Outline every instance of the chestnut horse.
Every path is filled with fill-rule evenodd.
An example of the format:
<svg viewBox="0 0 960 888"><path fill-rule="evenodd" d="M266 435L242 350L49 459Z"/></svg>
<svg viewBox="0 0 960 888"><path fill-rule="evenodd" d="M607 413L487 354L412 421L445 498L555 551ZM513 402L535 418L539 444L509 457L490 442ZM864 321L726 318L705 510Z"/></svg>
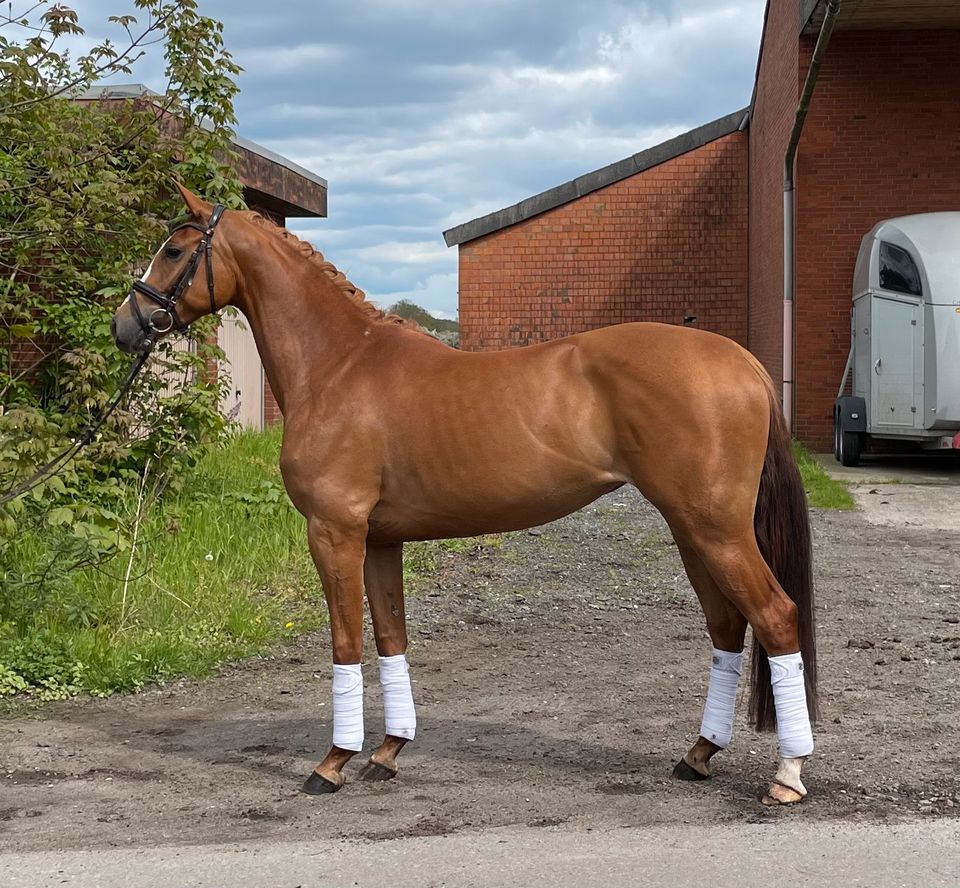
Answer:
<svg viewBox="0 0 960 888"><path fill-rule="evenodd" d="M343 767L363 746L361 657L364 592L371 612L384 692L386 736L359 774L366 780L395 776L397 754L415 734L415 714L408 673L401 556L404 541L468 536L527 528L557 519L631 482L665 517L704 613L713 651L700 737L674 768L675 777L694 780L710 776L710 759L731 740L746 626L754 630L751 713L759 729L777 728L781 764L763 799L766 804L794 804L806 795L800 767L813 748L810 718L814 707L815 659L810 537L805 496L773 385L756 358L727 338L698 330L651 323L625 323L507 352L467 353L453 349L367 303L363 294L309 245L250 211L222 211L180 187L192 220L169 237L113 318L114 339L125 351L137 351L149 339L231 304L250 322L268 380L285 419L280 465L288 496L307 521L308 542L327 600L332 638L334 723L332 748L302 787L309 793L334 792L344 784Z"/></svg>

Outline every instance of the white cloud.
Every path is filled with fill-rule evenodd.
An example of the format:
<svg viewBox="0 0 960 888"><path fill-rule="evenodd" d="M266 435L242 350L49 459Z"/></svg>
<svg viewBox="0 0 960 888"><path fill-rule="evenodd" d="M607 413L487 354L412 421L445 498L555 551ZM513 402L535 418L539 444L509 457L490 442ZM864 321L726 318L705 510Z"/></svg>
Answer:
<svg viewBox="0 0 960 888"><path fill-rule="evenodd" d="M226 46L245 67L237 107L240 132L329 179L329 219L292 221L289 226L317 245L360 286L386 304L405 297L448 315L457 311L456 250L444 248L440 232L622 158L748 103L751 91L765 0L504 0L364 0L331 0L320 7L312 0L286 0L267 9L257 0L205 0L203 12L224 21ZM162 66L151 58L126 79L162 88ZM99 2L75 0L85 25L94 33L104 15ZM113 0L120 14L132 0Z"/></svg>
<svg viewBox="0 0 960 888"><path fill-rule="evenodd" d="M364 261L386 262L400 264L416 265L433 264L440 262L446 262L448 258L448 251L442 242L432 241L425 242L405 241L389 241L353 250L352 255Z"/></svg>
<svg viewBox="0 0 960 888"><path fill-rule="evenodd" d="M306 68L311 69L345 62L347 57L344 47L329 43L309 42L291 46L268 46L246 49L237 54L237 61L254 76L261 76L267 73L301 73Z"/></svg>

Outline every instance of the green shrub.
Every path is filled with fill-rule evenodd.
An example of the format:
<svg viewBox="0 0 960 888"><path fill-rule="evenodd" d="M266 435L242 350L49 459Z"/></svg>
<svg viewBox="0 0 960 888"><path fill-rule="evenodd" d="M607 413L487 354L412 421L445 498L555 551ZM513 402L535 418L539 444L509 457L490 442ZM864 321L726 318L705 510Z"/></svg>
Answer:
<svg viewBox="0 0 960 888"><path fill-rule="evenodd" d="M220 23L199 14L195 0L134 0L143 23L128 15L110 19L121 38L102 42L80 55L66 52L62 41L83 35L76 13L64 5L20 0L4 8L10 19L0 46L0 495L9 490L83 433L116 391L130 361L112 343L108 322L130 283L164 238L167 219L182 213L182 204L170 196L170 176L229 206L242 206L240 182L230 167L236 65L224 48ZM23 628L54 605L65 617L89 628L103 619L102 613L74 595L71 574L128 553L141 499L152 501L175 490L199 459L203 443L218 438L225 427L217 405L225 379L211 380L204 367L220 350L208 343L213 319L192 329L193 349L178 350L162 344L134 387L126 405L112 416L93 441L54 477L0 509L0 621ZM96 80L130 72L130 59L152 45L163 45L170 90L162 98L105 103L73 101Z"/></svg>

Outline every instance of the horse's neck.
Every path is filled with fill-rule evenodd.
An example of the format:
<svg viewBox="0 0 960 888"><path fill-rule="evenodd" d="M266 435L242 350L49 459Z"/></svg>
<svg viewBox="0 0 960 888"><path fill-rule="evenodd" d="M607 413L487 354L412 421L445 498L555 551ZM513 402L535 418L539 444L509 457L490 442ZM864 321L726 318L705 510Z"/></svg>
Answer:
<svg viewBox="0 0 960 888"><path fill-rule="evenodd" d="M234 303L246 316L255 339L267 379L285 417L298 404L318 395L324 381L331 378L357 348L369 323L362 312L317 263L296 257L286 257L269 248L248 262L241 262L242 282Z"/></svg>

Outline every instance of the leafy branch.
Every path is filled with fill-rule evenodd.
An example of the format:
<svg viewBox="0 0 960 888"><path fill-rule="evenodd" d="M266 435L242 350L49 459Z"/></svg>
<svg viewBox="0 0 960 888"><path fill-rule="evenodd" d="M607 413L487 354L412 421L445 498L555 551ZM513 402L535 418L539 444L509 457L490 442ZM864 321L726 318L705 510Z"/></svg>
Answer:
<svg viewBox="0 0 960 888"><path fill-rule="evenodd" d="M140 26L134 16L111 16L105 26L120 29L121 42L105 39L75 58L62 47L67 38L85 34L76 12L61 3L10 3L0 17L0 489L8 489L68 443L112 395L128 364L110 337L109 320L134 275L164 238L166 221L182 209L168 186L172 173L207 198L242 207L242 188L231 165L237 66L225 48L221 23L200 14L195 0L135 0L146 21ZM220 352L212 342L213 320L195 324L185 350L164 346L135 386L127 406L114 414L95 439L59 476L0 508L0 640L7 628L37 619L71 586L71 570L98 565L129 549L135 528L124 520L125 504L142 489L143 465L149 460L164 485L176 486L196 461L204 443L219 436L225 425L217 407L225 378L212 379L206 367ZM163 93L120 100L75 101L101 78L130 71L140 57L163 48L168 83Z"/></svg>

